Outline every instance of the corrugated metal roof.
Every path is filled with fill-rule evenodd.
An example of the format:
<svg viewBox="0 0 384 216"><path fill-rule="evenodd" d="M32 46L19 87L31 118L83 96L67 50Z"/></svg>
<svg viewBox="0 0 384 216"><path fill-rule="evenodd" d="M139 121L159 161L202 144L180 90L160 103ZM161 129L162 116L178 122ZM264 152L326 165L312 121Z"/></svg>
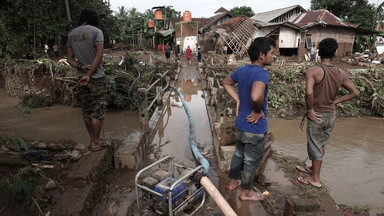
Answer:
<svg viewBox="0 0 384 216"><path fill-rule="evenodd" d="M158 33L162 36L165 37L170 35L176 30L172 29L167 29L169 30L160 30L156 33Z"/></svg>
<svg viewBox="0 0 384 216"><path fill-rule="evenodd" d="M288 7L279 9L278 9L266 12L256 14L252 17L250 18L260 21L265 22L269 22L278 17L298 7L302 8L301 7L300 5L296 5Z"/></svg>
<svg viewBox="0 0 384 216"><path fill-rule="evenodd" d="M308 11L290 18L289 21L294 24L300 27L305 29L316 25L323 25L336 26L353 28L357 28L357 25L355 24L344 21L333 14L327 10L323 9L320 10Z"/></svg>

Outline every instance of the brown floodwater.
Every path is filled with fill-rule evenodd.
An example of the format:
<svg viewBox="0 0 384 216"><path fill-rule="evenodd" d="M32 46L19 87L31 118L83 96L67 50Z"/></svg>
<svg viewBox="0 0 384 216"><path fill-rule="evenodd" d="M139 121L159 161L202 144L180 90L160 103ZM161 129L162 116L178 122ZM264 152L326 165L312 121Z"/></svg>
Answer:
<svg viewBox="0 0 384 216"><path fill-rule="evenodd" d="M322 181L330 190L332 196L338 204L344 204L352 206L361 206L380 207L384 206L384 119L366 118L343 118L336 121L331 140L326 149L321 176ZM72 139L78 142L90 142L82 120L80 109L63 106L55 106L45 109L36 109L24 117L17 107L19 100L8 96L4 89L0 89L0 135L8 135L13 134L29 139L39 140L62 139ZM212 145L212 137L200 80L193 75L180 80L177 85L183 94L195 120L196 138L200 150L211 163L211 169L208 176L219 189L231 205L238 207L238 213L251 212L253 206L238 201L236 194L226 192L224 188L228 180L226 175L219 172ZM156 149L156 156L171 155L175 157L175 162L192 167L197 165L190 148L188 138L188 118L175 93L172 93L170 103L175 104L165 111L161 120L152 144ZM307 158L306 145L306 134L299 129L300 120L269 119L269 131L273 133L275 138L273 148L285 154L302 159ZM137 112L118 111L108 111L105 121L105 131L104 135L106 139L124 139L127 134L140 130L140 125ZM278 178L281 185L290 184L278 172L274 173L269 172L266 178L273 179ZM209 215L220 212L216 208L212 211L204 210L203 215ZM216 207L212 199L208 199L206 205ZM273 162L269 160L266 170L272 170Z"/></svg>
<svg viewBox="0 0 384 216"><path fill-rule="evenodd" d="M384 207L384 119L374 118L337 118L335 123L330 142L326 147L321 174L321 180L330 190L330 194L338 204L344 204L352 206L357 206ZM292 120L274 119L270 119L269 124L269 130L274 134L275 140L273 144L274 149L282 152L287 155L293 156L303 160L307 157L305 127L303 133L300 129L300 119Z"/></svg>
<svg viewBox="0 0 384 216"><path fill-rule="evenodd" d="M23 114L18 107L19 99L7 96L6 91L0 88L0 135L17 135L29 140L42 140L65 139L70 139L85 144L89 142L90 140L81 116L81 109L64 106L54 106L47 108L32 109L30 114ZM140 130L138 112L116 111L108 111L104 123L104 131L101 132L101 138L105 137L107 139L124 139L128 132L132 132Z"/></svg>

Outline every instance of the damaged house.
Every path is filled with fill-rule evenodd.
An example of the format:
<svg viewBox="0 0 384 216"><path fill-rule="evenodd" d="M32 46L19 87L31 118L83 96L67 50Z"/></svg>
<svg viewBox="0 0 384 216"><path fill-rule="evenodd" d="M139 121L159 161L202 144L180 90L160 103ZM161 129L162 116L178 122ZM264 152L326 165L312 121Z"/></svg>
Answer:
<svg viewBox="0 0 384 216"><path fill-rule="evenodd" d="M344 21L337 17L329 11L325 10L316 10L302 13L292 17L287 21L303 29L300 35L300 41L299 48L297 54L299 57L304 56L312 46L313 43L318 48L318 43L322 40L326 38L333 38L338 41L339 47L337 53L337 57L347 56L352 54L353 46L356 34L359 30L357 25Z"/></svg>
<svg viewBox="0 0 384 216"><path fill-rule="evenodd" d="M323 10L307 11L299 5L292 6L267 12L257 14L250 18L246 17L236 17L228 20L221 25L217 26L211 31L202 32L200 38L203 39L200 43L205 43L205 51L209 51L224 52L228 53L237 52L242 56L245 52L254 38L263 36L273 38L276 42L278 50L278 55L289 56L296 56L302 60L309 53L310 49L314 44L316 48L322 39L329 38L335 38L339 44L339 48L337 53L337 57L346 56L352 54L355 37L361 30L354 24L342 20L327 10Z"/></svg>
<svg viewBox="0 0 384 216"><path fill-rule="evenodd" d="M245 54L253 39L257 31L259 26L255 21L248 17L244 16L239 16L228 20L211 31L206 34L207 35L212 34L215 39L214 47L212 47L216 52L223 53L230 53L235 52L241 56Z"/></svg>
<svg viewBox="0 0 384 216"><path fill-rule="evenodd" d="M261 27L256 35L256 37L264 36L273 38L276 42L280 55L290 56L295 54L299 59L303 59L308 53L313 44L317 47L319 42L323 39L328 38L335 38L339 44L337 55L339 57L350 55L352 51L356 33L360 31L356 25L342 20L327 10L306 11L299 5L289 7L258 14L252 17Z"/></svg>

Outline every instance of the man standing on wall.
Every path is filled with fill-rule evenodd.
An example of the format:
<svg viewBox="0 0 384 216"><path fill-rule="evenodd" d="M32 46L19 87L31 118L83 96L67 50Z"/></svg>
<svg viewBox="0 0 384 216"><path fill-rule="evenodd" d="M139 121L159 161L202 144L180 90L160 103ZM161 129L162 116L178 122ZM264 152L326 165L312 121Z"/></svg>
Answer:
<svg viewBox="0 0 384 216"><path fill-rule="evenodd" d="M312 162L312 166L295 166L300 171L312 175L311 177L299 177L298 181L304 184L310 184L315 187L319 188L322 187L320 180L320 172L322 164L322 160L325 152L325 146L329 141L334 124L335 112L335 105L350 100L359 95L358 91L347 75L341 70L333 65L332 62L333 57L335 57L338 44L336 40L332 38L328 38L321 41L318 46L321 59L321 65L308 69L305 75L306 79L306 98L307 110L306 114L308 119L307 126L307 149L309 158ZM349 93L341 97L336 99L340 87L344 87Z"/></svg>
<svg viewBox="0 0 384 216"><path fill-rule="evenodd" d="M236 147L231 161L231 165L229 173L230 183L226 187L227 190L233 190L239 186L243 189L242 193L239 198L241 200L260 201L264 199L263 195L252 190L251 187L257 167L259 167L262 160L266 141L266 134L268 129L267 108L267 98L269 86L269 73L262 67L272 64L274 57L274 53L276 45L272 38L259 37L254 40L248 50L249 55L251 60L251 64L240 67L233 73L223 80L223 86L226 91L236 102L237 107L236 116ZM243 169L242 179L238 181L238 178L242 167ZM237 83L238 94L233 85Z"/></svg>
<svg viewBox="0 0 384 216"><path fill-rule="evenodd" d="M70 65L77 68L79 77L78 83L79 92L81 99L81 104L84 122L91 139L89 148L93 151L101 150L102 146L102 142L100 140L100 133L106 110L106 78L101 63L103 55L104 44L104 39L102 31L98 28L100 19L97 13L91 10L85 9L81 12L79 26L70 32L66 46L67 46L67 60Z"/></svg>

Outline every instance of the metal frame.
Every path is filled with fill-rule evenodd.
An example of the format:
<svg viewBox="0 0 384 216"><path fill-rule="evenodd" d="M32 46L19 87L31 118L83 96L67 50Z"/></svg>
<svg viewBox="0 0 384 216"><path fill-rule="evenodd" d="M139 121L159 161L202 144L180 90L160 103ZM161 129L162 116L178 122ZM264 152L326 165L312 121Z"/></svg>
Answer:
<svg viewBox="0 0 384 216"><path fill-rule="evenodd" d="M140 122L143 124L145 132L149 130L149 118L148 113L151 108L154 104L156 101L158 106L162 106L163 105L162 98L163 92L169 87L170 77L166 76L169 72L168 70L162 74L158 73L157 75L159 78L154 81L148 88L140 88L138 89L139 97L140 101L139 104ZM148 100L148 92L154 88L155 86L156 88L156 94L153 100L151 101ZM162 83L165 76L166 85L163 89L162 84Z"/></svg>
<svg viewBox="0 0 384 216"><path fill-rule="evenodd" d="M174 177L175 175L174 171L174 167L186 168L186 166L181 165L173 163L174 158L170 156L167 156L144 168L137 173L135 177L135 185L137 206L140 213L140 205L139 192L138 190L139 188L146 192L165 198L164 195L157 192L145 186L138 183L138 178L139 180L140 175L157 165L169 159L171 160L169 169L171 170L171 176ZM179 183L193 174L199 171L204 171L204 167L201 165L190 171L183 176L182 176L173 183L169 189L168 194L168 206L169 216L174 216L173 212L179 211L176 215L182 212L184 208L188 206L188 200L198 193L205 189L202 186L199 188L191 195L180 204L173 208L172 199L172 191ZM190 215L195 214L203 205L205 201L206 197L206 192L204 192L202 200L200 204Z"/></svg>

